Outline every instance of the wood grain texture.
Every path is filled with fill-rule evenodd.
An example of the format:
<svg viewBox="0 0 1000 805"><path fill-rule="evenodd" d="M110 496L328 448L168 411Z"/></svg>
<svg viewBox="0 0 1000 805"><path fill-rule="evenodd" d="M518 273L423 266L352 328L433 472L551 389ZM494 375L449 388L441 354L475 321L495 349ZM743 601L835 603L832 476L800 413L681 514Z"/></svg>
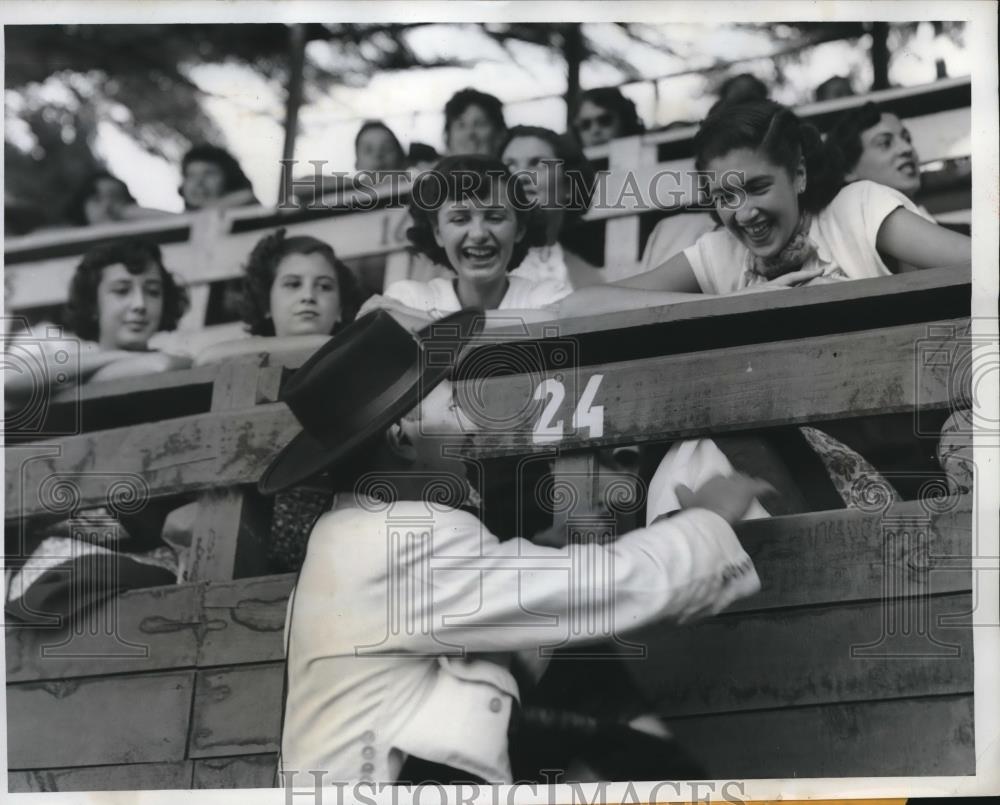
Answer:
<svg viewBox="0 0 1000 805"><path fill-rule="evenodd" d="M540 425L563 420L563 439L557 444L566 450L685 437L849 417L948 408L954 392L949 363L914 368L914 347L927 337L927 325L905 326L600 365L466 381L475 385L475 395L459 389L460 404L477 398L477 409L465 412L481 427L492 426L493 432L476 432L471 453L479 456L522 453L551 448L553 444L533 445L532 434ZM603 436L594 439L590 428L571 429L572 416L587 384L598 374L602 378L592 405L603 406ZM541 420L547 398L532 400L540 382L560 378L566 395L544 424ZM946 340L942 348L949 348L959 362L968 358L969 347ZM961 319L941 325L961 327Z"/></svg>
<svg viewBox="0 0 1000 805"><path fill-rule="evenodd" d="M115 765L151 762L184 761L191 704L194 688L194 672L187 671L15 684L7 686L8 738L8 769L30 769L107 764Z"/></svg>
<svg viewBox="0 0 1000 805"><path fill-rule="evenodd" d="M197 679L193 718L187 757L198 758L272 752L277 752L280 726L280 708L284 663L273 663L218 671L199 671Z"/></svg>
<svg viewBox="0 0 1000 805"><path fill-rule="evenodd" d="M27 771L13 771L9 773L8 790L13 793L26 793L92 791L171 790L192 788L193 764L190 760L171 763L145 763L115 766L111 765L92 767L43 769Z"/></svg>
<svg viewBox="0 0 1000 805"><path fill-rule="evenodd" d="M802 514L744 522L735 530L753 560L762 584L762 591L733 605L728 612L879 599L884 596L895 597L971 591L972 580L971 563L960 558L972 556L972 501L968 496L935 503L938 513L928 514L930 504L914 500L888 508L885 514L851 509Z"/></svg>
<svg viewBox="0 0 1000 805"><path fill-rule="evenodd" d="M214 627L205 631L198 658L199 667L219 666L282 660L284 656L283 631L288 598L295 579L294 573L284 575L209 584L204 591L204 610L206 621Z"/></svg>
<svg viewBox="0 0 1000 805"><path fill-rule="evenodd" d="M129 591L80 616L69 628L55 629L26 628L8 622L6 629L6 663L8 683L46 679L67 679L80 676L114 674L195 666L201 637L205 629L200 588L191 584Z"/></svg>
<svg viewBox="0 0 1000 805"><path fill-rule="evenodd" d="M273 457L277 449L288 442L300 429L287 407L280 404L258 406L252 410L237 414L221 412L179 418L167 424L155 423L70 437L54 442L62 454L30 461L22 467L17 461L7 461L5 482L8 501L18 500L20 483L24 492L19 514L29 516L51 512L51 502L45 498L44 482L62 474L70 474L80 508L105 504L108 490L108 474L136 473L143 478L153 499L254 482ZM17 510L7 509L7 518L17 515Z"/></svg>
<svg viewBox="0 0 1000 805"><path fill-rule="evenodd" d="M940 625L938 618L970 612L971 597L968 593L910 599L886 604L875 602L719 617L690 627L660 626L628 633L624 638L647 646L646 658L625 663L628 671L655 710L671 717L904 697L971 693L973 689L972 631L968 618L956 618L962 625ZM928 636L915 629L925 602ZM903 635L904 617L912 634Z"/></svg>
<svg viewBox="0 0 1000 805"><path fill-rule="evenodd" d="M882 307L887 318L893 312L885 305L878 305L879 300L897 299L906 294L931 294L937 296L958 289L971 293L971 266L930 269L898 275L784 290L779 293L759 293L724 296L711 296L674 305L608 313L592 316L563 319L557 322L559 337L598 332L606 332L701 319L714 319L758 313L775 314L779 311L799 309L809 311L811 317L818 310L834 305L839 309L856 302L869 302ZM545 328L551 329L553 322L492 329L489 334L515 340L543 338ZM696 349L699 344L689 343L684 348Z"/></svg>
<svg viewBox="0 0 1000 805"><path fill-rule="evenodd" d="M277 763L277 755L273 753L241 756L200 759L193 762L193 789L269 788L275 787L275 774Z"/></svg>
<svg viewBox="0 0 1000 805"><path fill-rule="evenodd" d="M975 766L973 696L959 695L788 709L772 711L670 719L670 728L681 744L705 765L710 777L727 779L818 777L943 776L974 774Z"/></svg>

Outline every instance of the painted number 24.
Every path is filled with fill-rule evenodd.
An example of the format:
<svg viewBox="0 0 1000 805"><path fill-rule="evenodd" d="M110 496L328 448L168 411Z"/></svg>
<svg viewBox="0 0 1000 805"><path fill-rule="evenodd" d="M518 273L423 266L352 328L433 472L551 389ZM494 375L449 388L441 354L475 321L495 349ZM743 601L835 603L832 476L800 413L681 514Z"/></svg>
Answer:
<svg viewBox="0 0 1000 805"><path fill-rule="evenodd" d="M562 382L553 378L547 378L535 388L534 399L538 401L549 398L533 431L533 442L537 444L558 441L564 437L564 420L560 419L553 421L565 398L565 388ZM604 405L592 405L603 377L600 373L590 377L581 395L573 414L571 425L573 429L588 428L590 438L596 438L603 436L604 426Z"/></svg>

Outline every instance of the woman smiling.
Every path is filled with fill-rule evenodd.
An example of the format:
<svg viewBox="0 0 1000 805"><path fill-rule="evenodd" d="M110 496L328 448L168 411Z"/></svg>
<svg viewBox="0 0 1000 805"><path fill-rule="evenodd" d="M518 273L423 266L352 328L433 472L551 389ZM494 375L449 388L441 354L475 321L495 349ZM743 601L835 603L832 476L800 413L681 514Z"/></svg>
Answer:
<svg viewBox="0 0 1000 805"><path fill-rule="evenodd" d="M380 298L373 297L363 310L378 306L398 309L398 304L417 314L418 325L464 308L478 307L486 310L535 309L556 301L570 291L567 286L555 280L537 281L508 273L519 266L531 247L545 243L544 223L522 186L499 159L472 154L443 158L434 169L422 175L412 187L410 207L414 223L407 233L415 250L455 273L453 278L436 278L426 282L406 280L392 284Z"/></svg>

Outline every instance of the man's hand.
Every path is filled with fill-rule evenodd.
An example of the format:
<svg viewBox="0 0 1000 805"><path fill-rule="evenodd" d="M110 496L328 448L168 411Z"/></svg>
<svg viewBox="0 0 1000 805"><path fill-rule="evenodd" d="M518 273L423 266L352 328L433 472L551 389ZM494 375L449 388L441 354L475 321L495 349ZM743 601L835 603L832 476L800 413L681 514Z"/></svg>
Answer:
<svg viewBox="0 0 1000 805"><path fill-rule="evenodd" d="M718 475L709 479L695 491L682 484L675 486L675 493L682 509L699 508L710 510L724 518L731 526L742 520L754 499L763 495L775 492L774 488L767 482L741 474L735 474L729 477Z"/></svg>

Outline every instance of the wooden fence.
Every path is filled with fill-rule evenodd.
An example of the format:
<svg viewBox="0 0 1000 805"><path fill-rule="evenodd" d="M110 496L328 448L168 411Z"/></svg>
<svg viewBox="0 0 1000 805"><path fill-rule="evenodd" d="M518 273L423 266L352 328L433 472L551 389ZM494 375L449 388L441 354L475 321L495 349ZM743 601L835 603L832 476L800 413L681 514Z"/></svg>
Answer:
<svg viewBox="0 0 1000 805"><path fill-rule="evenodd" d="M155 220L23 236L5 240L5 259L9 285L8 309L15 313L29 314L64 303L70 278L83 253L97 242L142 234L161 243L166 265L187 283L194 303L179 328L194 345L219 338L217 333L204 331L211 284L240 276L240 267L258 239L278 226L286 226L291 234L310 234L333 244L340 258L383 273L385 285L408 276L406 186L395 196L384 191L357 193L369 208L352 212L346 199L327 199L311 209L264 209L259 207L197 213ZM645 242L656 221L691 201L692 140L695 127L620 139L587 152L596 165L608 171L588 220L605 227L605 274L608 281L635 272ZM965 77L912 88L891 90L804 106L797 111L823 127L844 111L872 100L905 118L923 163L929 166L970 156L971 84ZM944 221L968 226L970 202L970 169L955 171L925 173L925 204Z"/></svg>
<svg viewBox="0 0 1000 805"><path fill-rule="evenodd" d="M278 741L283 621L291 576L260 577L260 541L267 524L251 486L274 453L298 429L286 407L274 400L289 366L261 359L82 389L82 415L82 432L62 439L8 446L6 480L8 541L68 503L51 492L52 479L65 477L75 488L74 508L108 503L110 477L131 478L152 502L196 496L201 507L186 583L125 593L72 628L7 628L8 761L12 791L270 786ZM801 514L742 524L738 530L759 571L764 590L717 617L692 627L654 627L626 639L647 646L646 659L624 662L639 689L714 777L961 775L975 772L971 627L972 499L948 497L931 478L926 493L899 505ZM499 334L470 354L459 390L475 390L490 417L509 424L504 435L478 434L469 457L555 454L555 481L575 487L580 508L594 502L600 474L590 448L895 413L912 416L947 411L966 392L949 372L967 354L970 272L945 269L897 277L723 299L592 319ZM173 418L109 426L96 412L134 407L137 393L178 400L199 387L199 403ZM522 354L517 361L490 362L490 349ZM921 356L946 354L955 360L921 362ZM572 528L574 509L561 514Z"/></svg>

